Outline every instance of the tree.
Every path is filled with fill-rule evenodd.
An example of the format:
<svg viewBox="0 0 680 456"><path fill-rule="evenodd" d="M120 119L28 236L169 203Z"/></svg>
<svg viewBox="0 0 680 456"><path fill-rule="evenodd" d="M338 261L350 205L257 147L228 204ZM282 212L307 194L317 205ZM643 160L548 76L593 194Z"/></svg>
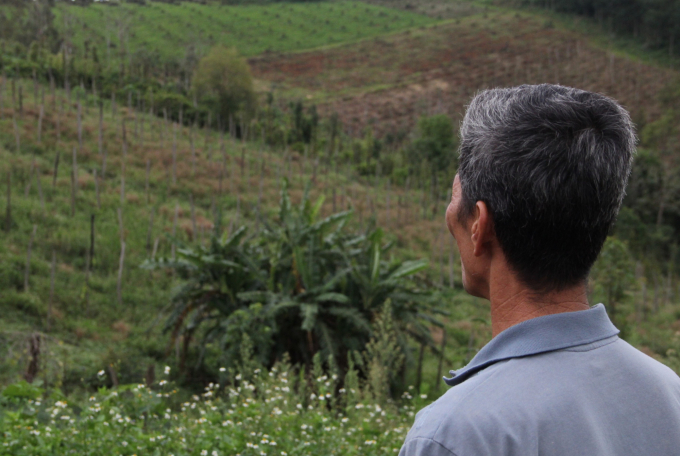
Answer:
<svg viewBox="0 0 680 456"><path fill-rule="evenodd" d="M208 54L200 60L193 76L193 87L197 98L211 108L215 114L219 114L222 119L228 119L236 114L241 113L248 117L253 113L255 106L255 96L251 72L247 61L238 54L236 50L219 45L212 48Z"/></svg>
<svg viewBox="0 0 680 456"><path fill-rule="evenodd" d="M607 306L613 318L617 311L617 305L621 303L634 282L634 265L628 249L625 243L613 237L608 237L594 266L593 265L592 276L596 284L602 287L605 297Z"/></svg>

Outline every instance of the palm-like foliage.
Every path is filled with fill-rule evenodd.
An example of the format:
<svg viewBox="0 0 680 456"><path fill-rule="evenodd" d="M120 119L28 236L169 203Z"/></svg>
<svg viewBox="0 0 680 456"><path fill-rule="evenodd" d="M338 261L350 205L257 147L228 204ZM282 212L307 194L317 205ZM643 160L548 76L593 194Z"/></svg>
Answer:
<svg viewBox="0 0 680 456"><path fill-rule="evenodd" d="M240 341L244 332L253 340L256 353L266 365L287 353L296 362L309 364L319 350L326 356L332 355L343 365L349 350L363 350L371 335L371 323L389 298L400 344L405 351L407 336L415 337L421 341L429 341L428 322L435 322L430 315L429 294L418 289L414 274L426 267L425 261L386 261L385 254L391 245L383 243L383 231L373 228L366 234L348 232L346 226L352 212L336 213L324 218L318 216L324 199L312 203L307 189L299 206L292 205L284 183L278 220L266 222L262 234L253 238L246 238L246 228L241 228L229 237L213 238L209 247L180 248L178 260L146 263L145 267L167 267L175 269L185 281L174 294L165 328L175 343L182 337L184 358L194 335L201 334L201 348L211 343L218 343L227 363L236 361Z"/></svg>

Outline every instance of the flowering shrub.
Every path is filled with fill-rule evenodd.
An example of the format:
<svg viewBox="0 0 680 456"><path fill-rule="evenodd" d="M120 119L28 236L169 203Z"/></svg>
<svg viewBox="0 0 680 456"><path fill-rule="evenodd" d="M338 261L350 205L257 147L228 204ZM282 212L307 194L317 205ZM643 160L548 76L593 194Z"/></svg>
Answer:
<svg viewBox="0 0 680 456"><path fill-rule="evenodd" d="M253 456L276 455L373 455L397 453L412 422L416 407L422 406L423 398L414 399L406 392L399 404L389 401L377 403L353 383L346 381L349 390L335 388L339 385L337 375L322 370L317 359L313 378L306 377L284 362L267 371L256 368L231 376L230 385L209 384L201 394L184 401L169 379L170 369L166 367L163 379L152 385L126 385L113 390L103 388L93 395L80 401L55 397L43 399L2 395L0 402L0 455L37 455L60 454L97 455L176 455L216 456L229 455ZM221 372L227 379L226 369Z"/></svg>

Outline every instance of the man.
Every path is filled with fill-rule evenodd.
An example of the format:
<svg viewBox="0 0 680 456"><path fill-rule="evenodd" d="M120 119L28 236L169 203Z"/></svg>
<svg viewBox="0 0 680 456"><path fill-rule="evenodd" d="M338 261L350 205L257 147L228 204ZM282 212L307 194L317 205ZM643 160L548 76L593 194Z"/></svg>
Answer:
<svg viewBox="0 0 680 456"><path fill-rule="evenodd" d="M590 456L680 456L680 379L673 371L620 340L601 303L591 308L587 302L586 279L621 206L635 148L635 135L628 113L613 100L598 94L560 86L545 84L484 91L472 100L461 126L460 167L453 183L452 198L446 213L447 226L456 240L461 255L463 284L467 293L490 300L493 339L467 365L445 380L452 388L438 400L419 412L402 448L400 456L496 456L569 455Z"/></svg>

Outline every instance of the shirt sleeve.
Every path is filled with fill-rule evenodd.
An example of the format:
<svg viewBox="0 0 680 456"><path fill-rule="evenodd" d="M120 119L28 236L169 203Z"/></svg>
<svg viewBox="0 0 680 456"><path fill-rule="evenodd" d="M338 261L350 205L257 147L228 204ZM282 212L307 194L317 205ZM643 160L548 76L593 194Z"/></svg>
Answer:
<svg viewBox="0 0 680 456"><path fill-rule="evenodd" d="M399 456L459 456L438 442L431 438L423 437L414 437L405 442L400 451Z"/></svg>

